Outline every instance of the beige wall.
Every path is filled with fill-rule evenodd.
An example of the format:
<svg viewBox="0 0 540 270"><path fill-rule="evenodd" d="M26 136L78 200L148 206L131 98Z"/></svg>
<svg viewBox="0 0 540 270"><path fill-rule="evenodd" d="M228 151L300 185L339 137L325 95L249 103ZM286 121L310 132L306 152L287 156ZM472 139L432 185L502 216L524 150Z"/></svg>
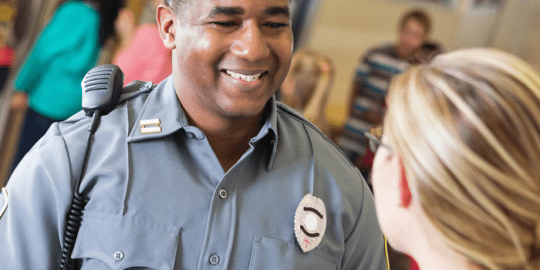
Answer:
<svg viewBox="0 0 540 270"><path fill-rule="evenodd" d="M354 67L359 58L369 49L383 43L393 42L397 39L396 28L400 16L410 8L419 7L430 13L433 23L432 39L443 45L446 51L469 47L489 46L498 48L516 54L535 66L540 70L540 14L540 1L536 0L521 1L509 0L503 13L492 9L471 9L472 0L455 0L456 5L452 7L446 7L441 5L422 3L416 3L410 0L323 0L315 20L308 45L332 57L336 68L336 80L328 109L327 116L333 124L338 126L342 125L347 116L351 83Z"/></svg>
<svg viewBox="0 0 540 270"><path fill-rule="evenodd" d="M535 11L532 17L531 25L529 28L529 32L526 34L525 39L523 46L521 50L521 56L532 65L540 72L540 8L535 10Z"/></svg>

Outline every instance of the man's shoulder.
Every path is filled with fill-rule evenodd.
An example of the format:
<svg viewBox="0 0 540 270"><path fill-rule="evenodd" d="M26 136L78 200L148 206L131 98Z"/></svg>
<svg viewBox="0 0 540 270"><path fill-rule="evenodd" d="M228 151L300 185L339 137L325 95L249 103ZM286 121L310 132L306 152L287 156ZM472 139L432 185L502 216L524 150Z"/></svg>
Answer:
<svg viewBox="0 0 540 270"><path fill-rule="evenodd" d="M290 162L297 162L296 166L310 166L317 172L319 185L323 186L328 190L334 190L339 193L334 193L330 192L323 196L325 200L330 201L337 200L346 202L361 207L363 198L364 191L368 188L359 171L337 146L313 125L297 112L286 105L279 102L277 103L279 135L278 140L278 145L281 145L281 155L284 156L288 166L290 166ZM339 194L339 196L332 196L329 194ZM308 178L301 181L310 181ZM357 213L355 210L350 213Z"/></svg>
<svg viewBox="0 0 540 270"><path fill-rule="evenodd" d="M299 145L304 145L311 148L313 154L322 160L328 159L334 161L327 164L329 165L334 164L338 166L351 167L355 167L346 157L341 150L312 123L302 116L299 112L280 102L277 103L278 120L279 118L284 125L280 125L280 132L284 133L287 137L299 140ZM306 141L300 141L304 138Z"/></svg>
<svg viewBox="0 0 540 270"><path fill-rule="evenodd" d="M100 118L97 129L92 140L92 154L95 160L103 159L108 154L119 155L121 151L119 150L125 148L129 133L133 126L137 115L141 110L144 105L148 95L154 87L151 82L135 82L123 88L123 92L117 105L112 111ZM73 171L80 171L80 162L83 158L84 151L87 146L89 135L89 130L94 119L90 116L86 116L84 111L80 111L76 114L64 121L53 124L41 141L57 140L62 142L62 146L70 160L72 160ZM39 151L54 151L60 153L59 149L51 149L59 146L45 146ZM106 151L106 149L117 149L114 151Z"/></svg>
<svg viewBox="0 0 540 270"><path fill-rule="evenodd" d="M281 102L276 102L277 111L278 113L278 117L283 117L292 120L292 122L305 127L307 132L309 130L313 132L308 132L315 134L315 137L320 138L329 143L331 142L314 124L310 122L302 115L297 111L293 109L287 105Z"/></svg>
<svg viewBox="0 0 540 270"><path fill-rule="evenodd" d="M148 81L139 81L137 80L130 83L123 88L121 96L119 100L119 104L120 104L134 98L143 98L147 97L150 92L155 89L157 85L154 85L152 82Z"/></svg>
<svg viewBox="0 0 540 270"><path fill-rule="evenodd" d="M121 120L133 118L132 114L139 112L149 94L155 87L152 82L134 81L122 88L122 93L116 106L111 112L106 115L101 116L100 126L120 126ZM91 122L91 117L86 116L85 112L81 110L66 120L58 123L58 128L62 134L68 134L76 132L82 132L87 133L87 129ZM131 108L127 110L126 105Z"/></svg>

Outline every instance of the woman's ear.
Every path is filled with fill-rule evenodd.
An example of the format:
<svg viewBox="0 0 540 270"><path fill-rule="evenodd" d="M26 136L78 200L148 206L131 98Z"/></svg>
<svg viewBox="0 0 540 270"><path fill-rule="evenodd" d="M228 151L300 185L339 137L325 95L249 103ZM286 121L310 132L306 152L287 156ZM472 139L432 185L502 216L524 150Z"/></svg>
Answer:
<svg viewBox="0 0 540 270"><path fill-rule="evenodd" d="M407 208L411 205L412 197L411 193L407 179L403 164L401 158L399 158L399 165L401 172L399 180L400 196L400 206L406 208Z"/></svg>
<svg viewBox="0 0 540 270"><path fill-rule="evenodd" d="M175 39L175 26L176 14L170 7L163 5L159 5L157 9L157 23L161 38L166 48L171 50L176 48Z"/></svg>

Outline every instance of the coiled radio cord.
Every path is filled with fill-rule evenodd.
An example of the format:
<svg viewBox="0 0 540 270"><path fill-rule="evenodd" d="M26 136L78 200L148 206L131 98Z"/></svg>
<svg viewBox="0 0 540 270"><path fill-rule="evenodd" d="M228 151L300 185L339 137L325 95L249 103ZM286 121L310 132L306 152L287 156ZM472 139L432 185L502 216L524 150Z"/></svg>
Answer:
<svg viewBox="0 0 540 270"><path fill-rule="evenodd" d="M74 266L74 263L71 257L74 248L75 242L82 220L83 211L88 200L84 195L79 192L79 189L85 172L94 133L96 132L100 120L101 114L99 110L98 110L93 113L92 124L89 130L89 134L87 142L87 145L84 156L84 161L78 178L75 187L74 194L70 208L67 214L67 219L65 231L63 239L62 257L60 263L60 270L72 270Z"/></svg>

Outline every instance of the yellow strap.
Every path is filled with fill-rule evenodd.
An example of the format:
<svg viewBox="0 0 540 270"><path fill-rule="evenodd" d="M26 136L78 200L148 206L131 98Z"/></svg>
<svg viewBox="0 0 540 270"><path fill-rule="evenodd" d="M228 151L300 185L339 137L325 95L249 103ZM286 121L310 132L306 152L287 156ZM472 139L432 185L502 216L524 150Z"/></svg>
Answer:
<svg viewBox="0 0 540 270"><path fill-rule="evenodd" d="M387 240L385 236L383 234L385 245L385 253L387 266L387 270L390 270L389 259L388 253Z"/></svg>

